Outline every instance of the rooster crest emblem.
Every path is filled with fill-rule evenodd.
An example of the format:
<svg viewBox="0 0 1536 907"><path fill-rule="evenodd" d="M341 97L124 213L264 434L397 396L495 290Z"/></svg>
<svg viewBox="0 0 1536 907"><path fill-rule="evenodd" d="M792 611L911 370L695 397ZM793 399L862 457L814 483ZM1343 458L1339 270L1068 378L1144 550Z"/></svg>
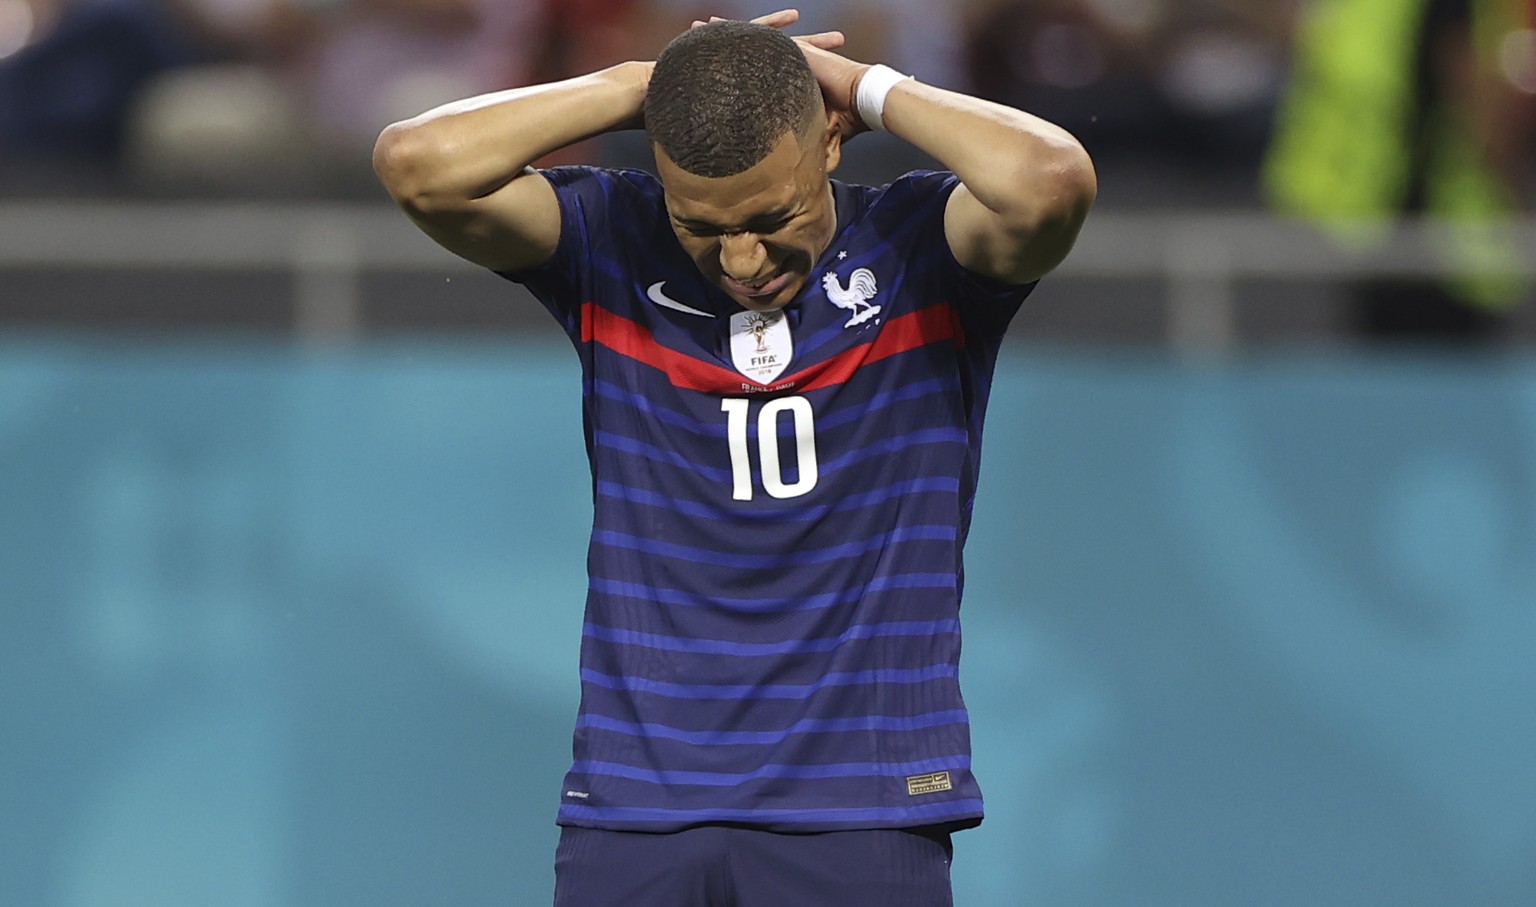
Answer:
<svg viewBox="0 0 1536 907"><path fill-rule="evenodd" d="M830 270L823 276L822 285L829 300L835 305L850 312L851 316L843 327L847 328L860 324L872 318L881 311L881 306L873 304L869 301L877 292L877 283L873 272L863 266L852 273L847 287L842 286L838 276Z"/></svg>

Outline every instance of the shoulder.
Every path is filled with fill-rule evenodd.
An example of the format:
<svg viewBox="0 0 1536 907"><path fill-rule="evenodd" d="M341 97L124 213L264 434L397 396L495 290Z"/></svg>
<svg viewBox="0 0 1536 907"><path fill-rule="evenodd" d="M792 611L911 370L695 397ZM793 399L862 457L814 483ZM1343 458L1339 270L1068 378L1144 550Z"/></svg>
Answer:
<svg viewBox="0 0 1536 907"><path fill-rule="evenodd" d="M660 235L671 236L670 230L661 233L666 220L664 196L658 179L645 171L570 165L539 169L539 173L553 190L561 213L560 237L553 254L543 265L523 271L500 273L509 279L524 283L537 279L573 284L579 282L593 256L618 257L653 254Z"/></svg>
<svg viewBox="0 0 1536 907"><path fill-rule="evenodd" d="M539 171L560 196L574 195L621 204L641 205L662 203L662 187L655 176L642 170L628 169L613 169L588 166L569 165L544 169Z"/></svg>
<svg viewBox="0 0 1536 907"><path fill-rule="evenodd" d="M968 270L955 259L945 232L945 208L961 180L950 171L916 170L878 187L853 187L863 192L865 206L859 218L863 243L869 244L869 257L904 275L906 281L940 294L967 310L980 303L987 332L1000 334L1014 311L1036 284L1005 284Z"/></svg>
<svg viewBox="0 0 1536 907"><path fill-rule="evenodd" d="M650 246L666 225L665 199L660 182L655 176L642 170L601 168L586 166L560 166L539 171L555 192L562 213L562 245L596 248Z"/></svg>
<svg viewBox="0 0 1536 907"><path fill-rule="evenodd" d="M959 179L954 173L947 171L918 170L909 172L879 189L879 198L884 204L891 205L920 206L926 204L943 203L959 184Z"/></svg>
<svg viewBox="0 0 1536 907"><path fill-rule="evenodd" d="M945 204L960 180L953 174L945 171L912 171L884 185L837 184L840 218L853 229L884 245L933 241L933 231L941 231Z"/></svg>
<svg viewBox="0 0 1536 907"><path fill-rule="evenodd" d="M886 184L879 186L853 186L861 204L857 219L869 222L881 233L906 232L924 227L932 227L934 222L941 221L945 204L960 180L953 174L945 171L912 171Z"/></svg>

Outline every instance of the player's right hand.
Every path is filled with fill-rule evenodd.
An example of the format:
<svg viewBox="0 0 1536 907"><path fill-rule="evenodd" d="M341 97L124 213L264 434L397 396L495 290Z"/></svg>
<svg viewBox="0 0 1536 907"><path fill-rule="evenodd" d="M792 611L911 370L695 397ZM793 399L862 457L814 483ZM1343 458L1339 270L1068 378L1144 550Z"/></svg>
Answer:
<svg viewBox="0 0 1536 907"><path fill-rule="evenodd" d="M797 42L826 50L836 49L845 43L845 37L841 31L830 31L806 35L792 36ZM779 29L783 29L797 22L800 16L798 9L790 8L777 11L753 18L750 22ZM697 27L707 24L705 20L694 20L690 27ZM712 16L708 22L724 21L724 17Z"/></svg>

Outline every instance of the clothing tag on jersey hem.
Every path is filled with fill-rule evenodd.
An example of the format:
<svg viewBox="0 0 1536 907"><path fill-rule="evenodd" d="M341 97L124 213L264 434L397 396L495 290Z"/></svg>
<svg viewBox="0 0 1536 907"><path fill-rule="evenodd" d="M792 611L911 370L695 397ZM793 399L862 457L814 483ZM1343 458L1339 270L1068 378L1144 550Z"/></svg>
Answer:
<svg viewBox="0 0 1536 907"><path fill-rule="evenodd" d="M917 796L925 794L944 792L954 789L949 770L906 777L907 792L909 796Z"/></svg>

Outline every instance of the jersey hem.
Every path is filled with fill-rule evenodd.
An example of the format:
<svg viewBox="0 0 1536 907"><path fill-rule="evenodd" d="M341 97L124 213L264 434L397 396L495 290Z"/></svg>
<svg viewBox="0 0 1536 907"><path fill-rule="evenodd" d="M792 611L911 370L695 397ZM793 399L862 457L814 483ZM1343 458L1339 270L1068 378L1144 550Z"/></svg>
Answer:
<svg viewBox="0 0 1536 907"><path fill-rule="evenodd" d="M705 818L663 822L652 820L603 817L572 817L563 811L557 816L556 825L562 827L575 827L600 830L657 833L673 833L693 828L714 826L746 828L776 833L810 833L886 829L933 829L951 832L977 827L984 821L982 812L967 812L949 816L907 816L873 821L865 818L833 819L822 821L777 820L768 822L726 818Z"/></svg>

